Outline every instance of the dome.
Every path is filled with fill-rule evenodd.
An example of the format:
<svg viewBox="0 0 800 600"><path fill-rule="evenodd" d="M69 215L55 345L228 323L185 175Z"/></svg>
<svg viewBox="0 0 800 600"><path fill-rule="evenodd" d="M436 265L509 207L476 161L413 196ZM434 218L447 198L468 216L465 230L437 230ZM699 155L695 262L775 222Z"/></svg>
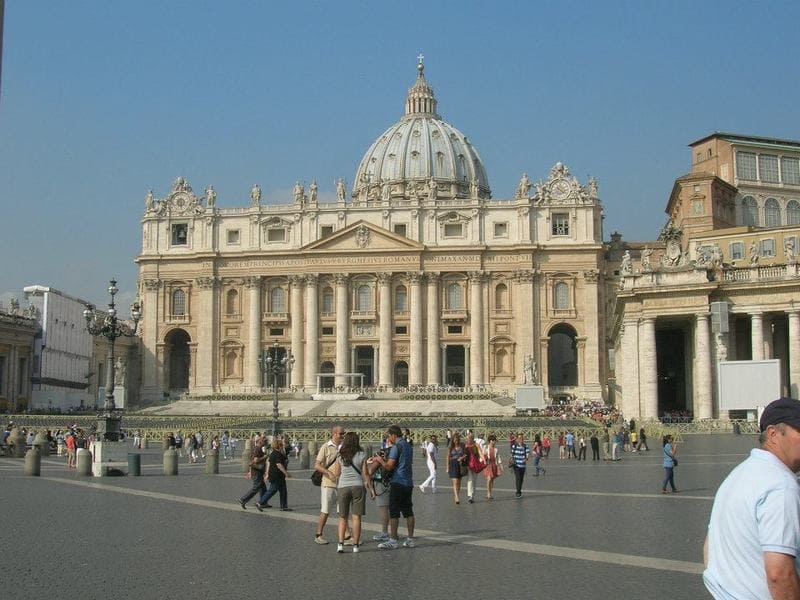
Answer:
<svg viewBox="0 0 800 600"><path fill-rule="evenodd" d="M399 121L387 129L369 148L360 162L353 185L353 197L355 201L386 200L419 196L448 198L491 197L491 191L483 164L477 151L466 136L453 126L443 121L436 111L437 103L433 91L424 77L424 65L420 59L416 83L409 89L406 101L405 114Z"/></svg>

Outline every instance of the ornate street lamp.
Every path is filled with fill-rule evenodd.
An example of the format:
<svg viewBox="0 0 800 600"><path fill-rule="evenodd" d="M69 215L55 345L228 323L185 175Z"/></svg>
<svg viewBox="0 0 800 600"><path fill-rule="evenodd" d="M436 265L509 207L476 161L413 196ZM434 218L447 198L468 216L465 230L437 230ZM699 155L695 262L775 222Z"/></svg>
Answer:
<svg viewBox="0 0 800 600"><path fill-rule="evenodd" d="M278 376L285 375L287 382L292 370L295 360L291 353L287 352L283 357L279 359L279 346L276 340L272 347L271 351L266 351L259 356L259 362L262 369L262 373L270 375L272 379L274 395L273 404L272 427L272 434L273 438L277 434L278 412L279 405L278 392Z"/></svg>
<svg viewBox="0 0 800 600"><path fill-rule="evenodd" d="M121 412L116 409L114 399L114 388L115 340L122 336L131 337L135 336L141 316L141 308L139 302L135 302L131 307L131 318L133 322L133 327L119 320L114 298L118 291L116 281L111 279L108 289L111 299L104 317L96 312L93 305L87 304L83 314L86 321L86 329L94 337L102 336L108 340L109 352L107 362L105 393L106 398L103 413L98 416L98 439L105 441L119 441L120 431Z"/></svg>

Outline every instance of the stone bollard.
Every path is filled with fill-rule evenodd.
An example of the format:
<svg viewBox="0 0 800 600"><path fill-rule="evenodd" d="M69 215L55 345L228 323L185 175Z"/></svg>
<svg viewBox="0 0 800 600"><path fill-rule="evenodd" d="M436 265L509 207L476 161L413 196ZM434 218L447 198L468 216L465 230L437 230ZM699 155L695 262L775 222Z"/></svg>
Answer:
<svg viewBox="0 0 800 600"><path fill-rule="evenodd" d="M26 452L25 459L24 472L26 476L41 476L41 455L39 447L35 446Z"/></svg>
<svg viewBox="0 0 800 600"><path fill-rule="evenodd" d="M128 467L128 476L141 476L141 454L135 453L128 453L127 457Z"/></svg>
<svg viewBox="0 0 800 600"><path fill-rule="evenodd" d="M169 449L163 453L163 474L166 476L174 476L178 475L178 458L176 450L172 449Z"/></svg>
<svg viewBox="0 0 800 600"><path fill-rule="evenodd" d="M308 469L310 465L309 451L307 447L303 447L300 453L300 469Z"/></svg>
<svg viewBox="0 0 800 600"><path fill-rule="evenodd" d="M219 473L219 451L216 449L212 449L208 452L206 460L205 473L209 475L215 475Z"/></svg>
<svg viewBox="0 0 800 600"><path fill-rule="evenodd" d="M49 442L45 433L41 432L36 435L34 439L33 446L38 448L40 453L40 457L48 457L50 453L50 449Z"/></svg>
<svg viewBox="0 0 800 600"><path fill-rule="evenodd" d="M11 431L7 440L7 444L9 445L11 452L11 456L15 458L22 458L25 456L26 448L26 439L19 428L15 427Z"/></svg>
<svg viewBox="0 0 800 600"><path fill-rule="evenodd" d="M92 456L90 451L84 448L78 448L76 455L76 470L78 476L92 476Z"/></svg>

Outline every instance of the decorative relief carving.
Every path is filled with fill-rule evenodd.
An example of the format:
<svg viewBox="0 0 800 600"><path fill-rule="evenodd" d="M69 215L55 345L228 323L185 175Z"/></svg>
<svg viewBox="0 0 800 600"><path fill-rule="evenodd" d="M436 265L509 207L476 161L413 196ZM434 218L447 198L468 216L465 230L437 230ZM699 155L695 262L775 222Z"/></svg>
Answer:
<svg viewBox="0 0 800 600"><path fill-rule="evenodd" d="M395 348L395 355L398 356L408 356L409 350L407 345L403 344L398 344Z"/></svg>
<svg viewBox="0 0 800 600"><path fill-rule="evenodd" d="M392 280L393 274L390 272L380 272L376 274L378 283L383 285L390 284Z"/></svg>
<svg viewBox="0 0 800 600"><path fill-rule="evenodd" d="M349 278L349 274L345 273L337 273L333 275L334 282L338 286L346 286L348 282Z"/></svg>
<svg viewBox="0 0 800 600"><path fill-rule="evenodd" d="M406 275L408 282L413 285L417 285L421 282L424 274L418 271L414 271L412 272L408 272Z"/></svg>
<svg viewBox="0 0 800 600"><path fill-rule="evenodd" d="M514 280L518 283L529 283L533 282L534 278L534 272L529 270L522 270L514 272Z"/></svg>
<svg viewBox="0 0 800 600"><path fill-rule="evenodd" d="M338 211L338 220L340 221L344 221L346 215L345 211Z"/></svg>
<svg viewBox="0 0 800 600"><path fill-rule="evenodd" d="M370 241L371 231L363 224L357 228L355 235L356 245L360 248L365 248L369 245Z"/></svg>
<svg viewBox="0 0 800 600"><path fill-rule="evenodd" d="M584 279L588 282L595 283L599 280L599 272L596 270L587 270L583 271L583 275Z"/></svg>
<svg viewBox="0 0 800 600"><path fill-rule="evenodd" d="M427 280L429 285L437 285L441 277L441 274L437 272L427 272L426 275Z"/></svg>
<svg viewBox="0 0 800 600"><path fill-rule="evenodd" d="M375 328L374 324L368 323L357 323L354 328L355 336L358 337L370 337L375 335Z"/></svg>
<svg viewBox="0 0 800 600"><path fill-rule="evenodd" d="M251 289L260 288L261 284L261 276L249 276L243 278L243 282L246 288Z"/></svg>
<svg viewBox="0 0 800 600"><path fill-rule="evenodd" d="M144 279L143 282L145 289L150 291L154 291L158 290L162 283L159 279Z"/></svg>
<svg viewBox="0 0 800 600"><path fill-rule="evenodd" d="M483 283L485 279L485 274L481 271L470 271L468 275L470 282L477 284Z"/></svg>
<svg viewBox="0 0 800 600"><path fill-rule="evenodd" d="M538 183L536 196L538 204L592 204L596 198L596 181L590 180L588 189L581 186L575 177L571 175L568 168L562 162L557 162L551 169L548 181L544 183ZM593 195L591 186L595 186Z"/></svg>
<svg viewBox="0 0 800 600"><path fill-rule="evenodd" d="M195 278L195 284L201 289L213 289L218 282L218 277L205 277Z"/></svg>
<svg viewBox="0 0 800 600"><path fill-rule="evenodd" d="M317 286L319 277L317 274L306 274L305 277L306 285L310 287L314 287Z"/></svg>
<svg viewBox="0 0 800 600"><path fill-rule="evenodd" d="M321 349L321 354L325 357L331 357L335 356L336 352L335 345L333 344L322 344Z"/></svg>
<svg viewBox="0 0 800 600"><path fill-rule="evenodd" d="M300 287L305 281L304 276L300 275L289 275L288 280L291 286L296 287Z"/></svg>

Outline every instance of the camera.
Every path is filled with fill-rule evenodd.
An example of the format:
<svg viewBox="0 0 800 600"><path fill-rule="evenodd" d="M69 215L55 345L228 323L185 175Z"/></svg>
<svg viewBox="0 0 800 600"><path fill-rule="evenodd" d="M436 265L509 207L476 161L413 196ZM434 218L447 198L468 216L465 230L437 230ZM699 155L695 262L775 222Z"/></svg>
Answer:
<svg viewBox="0 0 800 600"><path fill-rule="evenodd" d="M381 458L385 458L386 456L386 451L383 449L378 449L373 455Z"/></svg>

